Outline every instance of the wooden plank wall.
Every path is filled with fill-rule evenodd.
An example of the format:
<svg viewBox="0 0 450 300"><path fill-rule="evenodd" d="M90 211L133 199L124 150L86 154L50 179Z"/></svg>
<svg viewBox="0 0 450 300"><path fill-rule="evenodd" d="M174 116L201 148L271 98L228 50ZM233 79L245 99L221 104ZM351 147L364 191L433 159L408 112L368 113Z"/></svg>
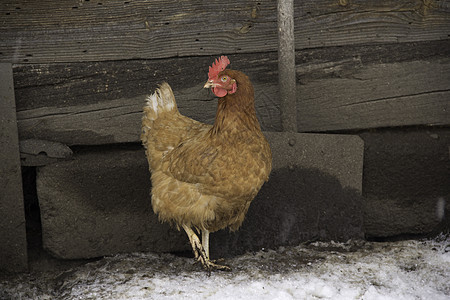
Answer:
<svg viewBox="0 0 450 300"><path fill-rule="evenodd" d="M249 74L255 86L258 116L265 131L280 131L277 67L276 1L184 1L180 2L160 1L31 1L22 0L13 2L3 1L0 5L0 61L15 62L14 69L20 139L45 139L70 145L138 142L141 105L145 96L164 80L169 81L175 91L181 112L200 121L213 122L216 104L211 93L201 88L213 58L224 53L229 56L233 67ZM450 89L450 7L446 1L422 1L416 0L384 1L309 0L295 2L295 28L298 114L298 127L301 132L345 132L370 128L418 125L448 125L450 121L449 109Z"/></svg>
<svg viewBox="0 0 450 300"><path fill-rule="evenodd" d="M136 1L66 0L57 2L49 0L34 1L30 0L4 1L0 4L1 25L0 61L36 63L95 61L133 59L145 59L238 53L277 51L276 1L261 0L199 1L169 1L165 0L149 1L140 0ZM389 0L385 1L369 0L308 0L295 2L295 40L297 49L363 44L426 41L448 39L450 24L448 20L450 8L447 1L419 0Z"/></svg>
<svg viewBox="0 0 450 300"><path fill-rule="evenodd" d="M23 196L21 170L21 166L19 154L19 144L16 120L12 65L5 63L0 63L0 163L0 252L0 271L12 271L19 272L28 270L26 229Z"/></svg>
<svg viewBox="0 0 450 300"><path fill-rule="evenodd" d="M184 59L166 59L162 61L128 61L39 65L17 65L15 69L16 92L18 103L18 119L21 139L31 138L58 141L69 145L78 144L97 144L131 142L139 142L141 110L146 95L162 81L167 80L173 87L181 112L198 120L211 123L215 115L216 103L214 96L202 88L211 57L194 57ZM342 48L312 49L297 51L297 70L298 126L300 131L311 132L345 131L370 128L424 124L437 125L449 124L450 75L449 40L423 43L410 43L406 45L356 46ZM243 70L251 77L255 85L257 113L265 131L281 131L276 70L277 56L275 52L269 53L230 55L233 67Z"/></svg>

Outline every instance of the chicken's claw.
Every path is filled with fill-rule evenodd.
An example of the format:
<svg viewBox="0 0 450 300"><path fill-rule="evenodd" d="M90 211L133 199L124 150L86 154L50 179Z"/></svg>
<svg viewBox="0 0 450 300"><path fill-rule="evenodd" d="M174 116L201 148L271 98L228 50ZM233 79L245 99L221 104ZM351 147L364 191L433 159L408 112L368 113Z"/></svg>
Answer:
<svg viewBox="0 0 450 300"><path fill-rule="evenodd" d="M193 249L196 261L195 263L201 263L204 269L210 273L211 271L216 270L227 271L231 271L231 269L229 266L217 264L217 260L211 260L207 257L206 253L203 248L199 240L199 244L195 243L195 249L193 246Z"/></svg>
<svg viewBox="0 0 450 300"><path fill-rule="evenodd" d="M204 258L206 257L199 256L197 259L196 263L200 262L203 266L205 270L209 272L209 275L212 270L229 271L233 270L228 266L215 263L219 260L211 260L208 258Z"/></svg>
<svg viewBox="0 0 450 300"><path fill-rule="evenodd" d="M210 260L199 239L195 233L187 226L183 226L188 236L196 261L196 263L200 262L206 271L210 272L214 270L231 271L231 268L225 265L216 264L216 260Z"/></svg>

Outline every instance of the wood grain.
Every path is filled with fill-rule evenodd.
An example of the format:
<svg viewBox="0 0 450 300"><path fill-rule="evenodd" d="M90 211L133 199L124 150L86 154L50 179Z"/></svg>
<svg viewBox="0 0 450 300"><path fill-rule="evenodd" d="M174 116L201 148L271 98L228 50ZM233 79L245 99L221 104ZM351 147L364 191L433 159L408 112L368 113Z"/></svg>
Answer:
<svg viewBox="0 0 450 300"><path fill-rule="evenodd" d="M141 109L146 94L150 94L161 81L168 81L174 89L178 105L182 113L197 120L212 124L216 108L216 100L209 91L202 89L210 59L202 57L144 61L140 60L109 62L31 65L17 65L14 70L20 138L50 140L71 145L131 142L138 142ZM431 124L448 125L450 121L448 106L450 83L450 41L437 41L435 42L308 49L296 52L298 123L301 132L325 132L384 127ZM230 56L233 68L244 71L251 79L255 86L257 115L264 131L281 131L280 112L277 81L277 52L254 54L243 54Z"/></svg>
<svg viewBox="0 0 450 300"><path fill-rule="evenodd" d="M39 1L21 0L17 1L2 1L0 5L0 61L18 63L40 63L151 59L159 58L264 52L277 50L276 2L267 0L259 1L250 0L240 1L169 1L165 0L151 1L82 1L74 0L56 1L45 0ZM311 48L362 44L428 41L448 39L450 30L450 9L446 1L393 0L385 1L349 1L309 0L295 2L295 38L297 50Z"/></svg>
<svg viewBox="0 0 450 300"><path fill-rule="evenodd" d="M4 63L0 63L0 169L0 263L0 270L11 272L26 272L28 268L27 241L25 221L25 216L19 148L18 132L16 119L14 89L12 77L13 73L11 64Z"/></svg>
<svg viewBox="0 0 450 300"><path fill-rule="evenodd" d="M312 132L361 129L369 128L416 125L446 125L450 123L450 58L440 60L420 61L374 65L369 67L362 65L351 74L341 78L314 80L297 88L300 94L298 115L299 129L304 132ZM340 66L329 66L332 69Z"/></svg>
<svg viewBox="0 0 450 300"><path fill-rule="evenodd" d="M356 75L367 76L365 80L360 78L352 79L316 80L304 85L298 85L298 125L302 132L319 132L336 131L393 126L418 125L422 124L443 125L450 123L450 100L449 77L442 78L442 74L450 74L450 60L442 61L379 65L362 68ZM21 139L35 138L60 142L71 145L76 144L100 144L130 142L139 142L141 110L145 95L138 97L112 100L89 105L61 107L45 107L20 111L18 117L19 130ZM216 102L207 91L202 91L200 85L193 88L176 91L175 94L181 113L211 124L215 115ZM256 91L257 113L264 130L280 131L279 106L277 99L277 85L255 85ZM419 73L427 67L438 71L435 77L429 77L431 72ZM418 75L413 81L408 74Z"/></svg>

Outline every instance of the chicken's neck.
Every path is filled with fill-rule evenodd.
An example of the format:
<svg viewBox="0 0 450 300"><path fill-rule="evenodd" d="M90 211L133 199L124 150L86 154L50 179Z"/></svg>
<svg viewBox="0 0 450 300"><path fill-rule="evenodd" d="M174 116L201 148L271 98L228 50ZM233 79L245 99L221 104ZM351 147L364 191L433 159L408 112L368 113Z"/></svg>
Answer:
<svg viewBox="0 0 450 300"><path fill-rule="evenodd" d="M261 132L260 126L256 116L255 106L254 108L253 90L251 94L239 93L228 95L219 99L216 117L212 130L211 129L212 134L228 134L239 133L241 134L255 132Z"/></svg>

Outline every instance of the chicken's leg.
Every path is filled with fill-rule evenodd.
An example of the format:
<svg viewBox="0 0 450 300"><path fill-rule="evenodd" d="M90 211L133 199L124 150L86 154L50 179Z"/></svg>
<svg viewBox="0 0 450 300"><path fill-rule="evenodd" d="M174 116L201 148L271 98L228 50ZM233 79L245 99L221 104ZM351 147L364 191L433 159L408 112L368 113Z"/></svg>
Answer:
<svg viewBox="0 0 450 300"><path fill-rule="evenodd" d="M205 257L206 259L206 254L203 252L205 252L199 239L193 230L189 227L185 225L183 225L183 228L187 234L192 248L196 259L200 261L201 257Z"/></svg>
<svg viewBox="0 0 450 300"><path fill-rule="evenodd" d="M202 230L202 245L206 254L206 255L208 259L210 258L209 253L209 231L207 230Z"/></svg>
<svg viewBox="0 0 450 300"><path fill-rule="evenodd" d="M208 241L208 247L207 245L208 252L206 252L204 247L195 233L189 226L183 225L183 229L185 230L187 234L192 248L196 259L201 262L204 268L209 271L213 270L213 269L229 271L232 270L227 266L219 265L210 260L209 257L209 232L207 232L206 241ZM205 234L203 232L202 236L202 240L206 239L205 238Z"/></svg>

